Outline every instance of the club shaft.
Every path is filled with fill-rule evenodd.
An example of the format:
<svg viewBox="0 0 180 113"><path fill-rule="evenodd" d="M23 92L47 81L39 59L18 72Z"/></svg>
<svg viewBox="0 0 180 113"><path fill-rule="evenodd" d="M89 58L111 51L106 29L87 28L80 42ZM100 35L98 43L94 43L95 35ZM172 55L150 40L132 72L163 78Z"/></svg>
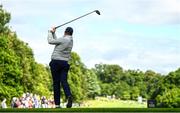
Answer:
<svg viewBox="0 0 180 113"><path fill-rule="evenodd" d="M93 11L84 15L81 16L72 20L61 25L55 27L55 29L56 29L67 24L72 22L76 20L86 16L90 14L95 12L97 10Z"/></svg>

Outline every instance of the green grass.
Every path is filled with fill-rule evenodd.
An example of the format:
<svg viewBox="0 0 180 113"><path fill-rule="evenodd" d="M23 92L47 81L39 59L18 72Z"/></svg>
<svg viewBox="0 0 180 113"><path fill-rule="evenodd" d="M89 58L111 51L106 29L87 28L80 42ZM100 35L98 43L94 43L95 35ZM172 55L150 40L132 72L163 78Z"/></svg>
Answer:
<svg viewBox="0 0 180 113"><path fill-rule="evenodd" d="M50 113L55 112L78 112L76 113L81 112L95 112L93 113L98 112L154 112L152 113L157 112L176 112L176 113L180 112L180 108L67 108L55 109L51 109L45 108L47 109L43 108L45 109L40 108L32 109L12 109L8 108L10 109L0 109L0 112L7 112L5 113L9 112L7 113L14 112L32 112L30 113L39 112L52 112Z"/></svg>
<svg viewBox="0 0 180 113"><path fill-rule="evenodd" d="M93 108L147 108L147 104L146 102L141 104L136 101L132 101L128 100L130 101L116 100L88 100L84 102L86 104L83 106Z"/></svg>

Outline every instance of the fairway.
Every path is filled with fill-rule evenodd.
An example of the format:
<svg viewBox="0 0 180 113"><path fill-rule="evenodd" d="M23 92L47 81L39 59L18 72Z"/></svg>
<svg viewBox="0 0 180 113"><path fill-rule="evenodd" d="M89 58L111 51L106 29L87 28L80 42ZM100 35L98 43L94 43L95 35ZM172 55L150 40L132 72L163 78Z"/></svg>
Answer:
<svg viewBox="0 0 180 113"><path fill-rule="evenodd" d="M142 103L138 103L137 101L126 100L126 101L114 99L115 100L108 100L105 98L101 98L101 100L88 100L84 102L86 104L83 106L90 108L88 107L93 108L147 108L147 104L146 102Z"/></svg>

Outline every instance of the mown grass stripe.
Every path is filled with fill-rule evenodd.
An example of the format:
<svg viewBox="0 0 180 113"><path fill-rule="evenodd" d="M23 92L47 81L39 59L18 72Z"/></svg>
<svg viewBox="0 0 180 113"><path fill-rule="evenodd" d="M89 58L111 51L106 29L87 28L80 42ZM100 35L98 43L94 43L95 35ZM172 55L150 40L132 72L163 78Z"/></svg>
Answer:
<svg viewBox="0 0 180 113"><path fill-rule="evenodd" d="M0 109L0 112L173 112L180 113L180 108L68 108L54 109L44 108L28 109L13 109L9 108L7 109Z"/></svg>

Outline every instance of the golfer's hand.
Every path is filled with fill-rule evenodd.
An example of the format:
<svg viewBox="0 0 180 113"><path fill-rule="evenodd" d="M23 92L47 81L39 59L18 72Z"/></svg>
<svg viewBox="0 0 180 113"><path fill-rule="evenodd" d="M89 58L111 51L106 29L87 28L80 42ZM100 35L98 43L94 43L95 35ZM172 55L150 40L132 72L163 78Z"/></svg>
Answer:
<svg viewBox="0 0 180 113"><path fill-rule="evenodd" d="M53 27L49 30L53 33L55 33L56 30L55 27Z"/></svg>

